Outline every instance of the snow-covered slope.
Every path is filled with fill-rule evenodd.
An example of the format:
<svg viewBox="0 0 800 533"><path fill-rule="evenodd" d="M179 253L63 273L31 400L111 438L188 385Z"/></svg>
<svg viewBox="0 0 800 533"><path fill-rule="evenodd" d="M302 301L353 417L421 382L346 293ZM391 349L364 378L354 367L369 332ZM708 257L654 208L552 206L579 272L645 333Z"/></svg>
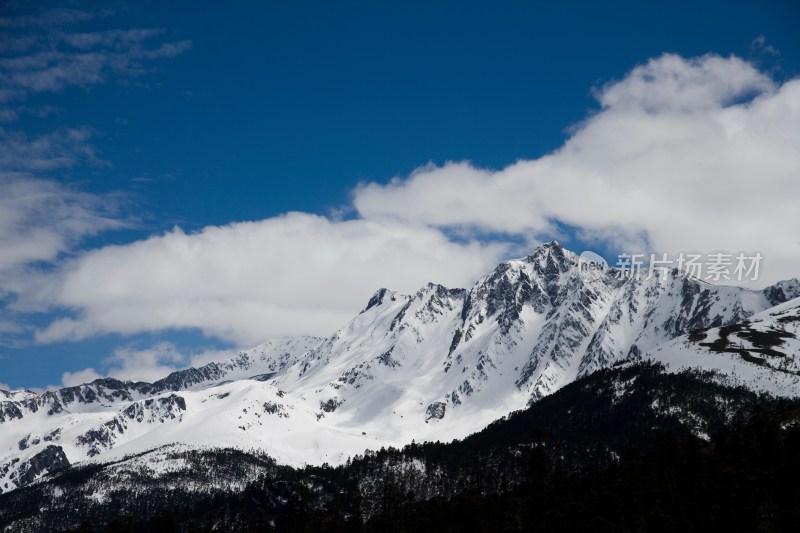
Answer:
<svg viewBox="0 0 800 533"><path fill-rule="evenodd" d="M698 368L717 371L721 378L730 383L740 384L752 389L782 396L800 396L800 298L796 298L741 322L727 326L697 331L669 342L646 354L646 358L662 362L671 371L678 371L688 368Z"/></svg>
<svg viewBox="0 0 800 533"><path fill-rule="evenodd" d="M0 406L0 491L26 484L54 469L83 460L104 461L173 443L263 450L285 464L339 462L365 449L424 440L447 440L467 435L593 371L651 351L663 343L691 331L737 323L795 294L797 280L759 291L712 285L678 275L629 277L613 267L582 268L577 256L551 241L523 259L506 261L467 290L428 284L411 296L381 288L351 322L327 339L302 338L274 340L222 362L177 372L152 384L106 379L37 396L24 392L4 393Z"/></svg>
<svg viewBox="0 0 800 533"><path fill-rule="evenodd" d="M175 372L153 383L125 382L109 378L96 380L91 383L47 392L39 395L30 391L0 391L0 492L30 483L48 472L86 458L91 458L127 442L135 442L130 448L141 450L150 448L150 442L163 443L169 432L164 430L171 422L179 424L187 420L187 399L194 397L193 391L200 391L238 382L245 384L267 380L298 360L306 351L323 341L315 337L274 338L251 349L241 351L230 359ZM224 432L228 426L215 424L211 410L202 405L207 400L201 400L201 407L190 403L188 407L214 430L208 433L214 439L229 440ZM175 440L192 443L195 439L190 430ZM189 429L189 424L182 424L182 428ZM182 391L179 396L172 391ZM152 433L161 436L154 439Z"/></svg>

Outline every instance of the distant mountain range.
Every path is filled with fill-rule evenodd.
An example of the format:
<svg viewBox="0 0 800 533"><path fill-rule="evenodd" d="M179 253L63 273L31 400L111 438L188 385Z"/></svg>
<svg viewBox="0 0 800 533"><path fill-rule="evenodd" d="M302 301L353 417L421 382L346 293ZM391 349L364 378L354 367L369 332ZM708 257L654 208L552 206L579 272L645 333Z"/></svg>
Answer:
<svg viewBox="0 0 800 533"><path fill-rule="evenodd" d="M759 291L705 283L672 270L667 276L629 276L614 267L582 269L577 255L550 241L522 259L503 262L468 289L452 289L430 283L411 296L380 288L348 324L328 338L303 337L274 339L224 361L179 371L153 383L99 379L87 384L39 394L27 391L0 391L0 492L8 492L80 466L129 461L131 457L172 457L222 448L251 453L277 465L338 465L368 449L464 438L513 412L533 406L561 388L603 369L645 361L657 362L669 373L700 367L723 386L739 386L784 397L800 396L800 281L788 280ZM182 469L180 459L150 462L154 476Z"/></svg>

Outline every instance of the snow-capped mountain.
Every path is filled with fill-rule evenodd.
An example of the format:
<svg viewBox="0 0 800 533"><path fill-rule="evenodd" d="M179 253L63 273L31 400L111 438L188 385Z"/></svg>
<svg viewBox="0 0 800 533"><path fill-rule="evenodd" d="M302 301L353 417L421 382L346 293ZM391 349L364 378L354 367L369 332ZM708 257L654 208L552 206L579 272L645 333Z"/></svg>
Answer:
<svg viewBox="0 0 800 533"><path fill-rule="evenodd" d="M671 371L677 372L687 368L698 368L715 371L726 382L781 396L800 396L800 298L795 298L743 321L725 326L696 331L664 344L646 354L645 358L661 362Z"/></svg>
<svg viewBox="0 0 800 533"><path fill-rule="evenodd" d="M105 461L167 445L232 447L263 450L282 464L337 463L365 449L425 440L446 440L463 437L593 371L648 354L667 341L696 330L736 324L791 297L800 296L800 283L793 279L760 291L704 283L672 271L666 276L629 276L617 269L583 264L576 255L551 241L524 258L504 262L469 289L450 289L430 283L411 296L383 289L375 293L361 313L330 338L277 339L221 362L176 372L152 384L105 379L40 395L24 392L3 393L0 404L0 491L31 483L48 472L79 461Z"/></svg>

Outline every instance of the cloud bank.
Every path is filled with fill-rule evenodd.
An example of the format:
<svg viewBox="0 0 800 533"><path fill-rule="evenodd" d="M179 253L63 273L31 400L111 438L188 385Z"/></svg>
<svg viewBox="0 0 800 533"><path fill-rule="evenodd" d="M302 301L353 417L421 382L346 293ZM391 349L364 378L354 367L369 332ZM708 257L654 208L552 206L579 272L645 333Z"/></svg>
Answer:
<svg viewBox="0 0 800 533"><path fill-rule="evenodd" d="M439 228L513 235L554 233L557 223L576 227L585 241L602 241L632 252L645 248L653 252L703 251L762 252L765 258L762 283L800 275L800 211L797 207L800 191L800 79L779 84L740 59L711 55L689 60L669 54L632 70L626 77L595 92L602 108L583 122L560 150L536 160L519 162L500 171L478 169L465 162L422 168L406 179L397 179L388 184L367 183L357 190L354 203L360 215L371 220L413 221Z"/></svg>
<svg viewBox="0 0 800 533"><path fill-rule="evenodd" d="M622 251L760 251L764 257L761 285L800 274L800 208L800 80L777 81L739 58L710 55L692 59L665 55L633 69L623 78L594 90L600 107L575 128L561 149L538 159L518 162L501 170L479 169L464 161L426 167L387 183L364 183L353 192L354 220L334 220L313 214L293 213L264 220L209 227L190 235L179 228L138 242L88 251L60 266L46 283L48 290L28 291L20 297L39 306L70 311L35 334L39 343L78 339L109 332L127 334L176 328L193 328L242 346L254 344L269 336L289 334L329 334L359 310L372 292L383 285L410 293L428 280L463 287L509 254L514 242L533 242L556 235L561 225L573 226L583 242L611 245Z"/></svg>
<svg viewBox="0 0 800 533"><path fill-rule="evenodd" d="M423 226L362 220L332 221L324 217L300 212L260 221L208 227L198 233L186 234L180 229L130 245L112 246L89 252L70 265L58 282L57 305L81 311L77 318L61 318L36 335L39 342L82 338L103 332L133 333L171 328L199 328L207 334L245 345L256 343L271 335L329 334L349 320L364 305L372 292L388 283L401 290L413 291L430 279L456 286L469 281L476 273L492 267L506 248L505 244L455 243L434 229Z"/></svg>

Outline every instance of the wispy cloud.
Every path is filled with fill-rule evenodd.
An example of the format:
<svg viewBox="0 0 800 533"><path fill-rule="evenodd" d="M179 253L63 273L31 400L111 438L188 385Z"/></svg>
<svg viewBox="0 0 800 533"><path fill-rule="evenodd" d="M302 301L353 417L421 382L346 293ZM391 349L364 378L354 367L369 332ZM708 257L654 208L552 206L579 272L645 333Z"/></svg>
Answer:
<svg viewBox="0 0 800 533"><path fill-rule="evenodd" d="M751 43L751 50L756 53L766 54L772 56L779 56L780 54L779 50L773 46L768 43L766 37L763 35L758 35Z"/></svg>
<svg viewBox="0 0 800 533"><path fill-rule="evenodd" d="M29 263L53 260L83 238L106 230L123 227L126 223L117 218L121 197L117 195L100 196L82 192L75 187L61 183L49 177L53 172L85 164L103 164L90 140L92 133L88 128L65 129L31 138L19 131L10 131L0 128L0 295L15 292L15 276L26 276L29 272L16 270Z"/></svg>
<svg viewBox="0 0 800 533"><path fill-rule="evenodd" d="M56 10L37 16L24 16L0 19L0 28L5 28L6 35L0 45L0 102L7 106L23 101L32 93L59 92L70 86L84 87L107 82L112 79L125 79L140 76L150 71L154 60L176 57L191 47L190 40L163 41L164 29L156 28L115 29L89 32L77 31L81 23L93 18L93 14L72 10ZM6 120L12 115L5 111Z"/></svg>
<svg viewBox="0 0 800 533"><path fill-rule="evenodd" d="M26 15L6 17L0 17L0 28L43 28L61 26L90 20L96 16L92 14L81 10L61 8L63 9L53 9L37 15Z"/></svg>
<svg viewBox="0 0 800 533"><path fill-rule="evenodd" d="M175 57L189 49L192 43L188 40L172 41L164 39L164 30L159 28L131 28L84 31L86 23L102 17L106 26L113 24L112 12L91 13L73 9L57 9L30 15L0 17L0 122L6 126L0 128L0 344L12 345L29 333L32 326L23 319L24 313L48 309L46 296L56 282L52 274L66 257L72 255L86 238L106 231L129 226L130 220L120 212L126 197L118 194L90 194L66 182L65 176L87 166L106 166L92 140L96 130L80 125L60 127L49 132L32 134L17 122L24 116L45 119L57 108L30 97L35 94L57 93L72 87L81 87L114 82L124 83L154 70L157 60Z"/></svg>
<svg viewBox="0 0 800 533"><path fill-rule="evenodd" d="M0 174L6 175L11 172L26 172L37 173L72 167L80 163L101 164L102 160L98 157L96 147L90 143L92 133L91 129L84 127L79 128L68 128L31 138L21 131L8 131L0 128Z"/></svg>
<svg viewBox="0 0 800 533"><path fill-rule="evenodd" d="M20 132L8 132L0 128L0 345L14 345L28 335L31 327L18 313L47 309L41 303L52 282L49 273L55 263L74 252L75 247L87 237L106 231L131 226L131 218L121 213L127 197L120 194L97 195L81 191L77 186L62 183L48 176L61 170L87 164L103 164L90 141L91 131L85 128L67 129L31 138ZM20 298L21 293L29 296Z"/></svg>
<svg viewBox="0 0 800 533"><path fill-rule="evenodd" d="M86 193L50 180L43 180L22 176L2 175L0 179L0 258L0 272L32 262L53 260L61 253L67 251L77 241L88 235L115 228L123 227L125 223L117 218L119 199L114 196L103 197ZM0 295L4 288L0 276ZM5 287L5 291L11 291L14 287Z"/></svg>

